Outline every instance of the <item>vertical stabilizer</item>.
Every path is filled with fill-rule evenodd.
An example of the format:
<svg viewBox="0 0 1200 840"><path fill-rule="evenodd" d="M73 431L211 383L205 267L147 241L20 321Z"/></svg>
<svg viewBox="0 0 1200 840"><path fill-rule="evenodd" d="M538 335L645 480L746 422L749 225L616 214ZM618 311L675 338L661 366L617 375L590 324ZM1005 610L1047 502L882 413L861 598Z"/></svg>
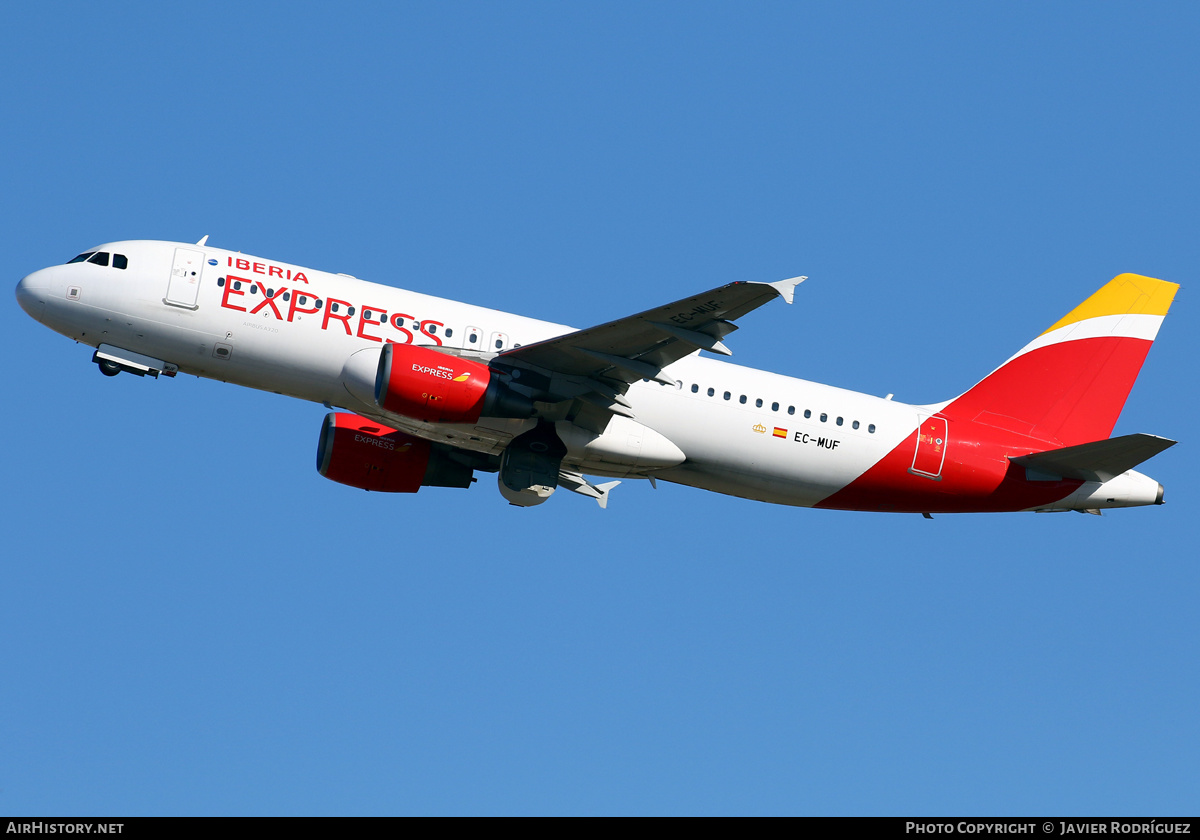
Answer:
<svg viewBox="0 0 1200 840"><path fill-rule="evenodd" d="M1122 274L1113 279L967 392L950 403L941 413L956 420L977 422L1035 437L1062 447L1108 438L1179 286L1177 284L1133 274Z"/></svg>

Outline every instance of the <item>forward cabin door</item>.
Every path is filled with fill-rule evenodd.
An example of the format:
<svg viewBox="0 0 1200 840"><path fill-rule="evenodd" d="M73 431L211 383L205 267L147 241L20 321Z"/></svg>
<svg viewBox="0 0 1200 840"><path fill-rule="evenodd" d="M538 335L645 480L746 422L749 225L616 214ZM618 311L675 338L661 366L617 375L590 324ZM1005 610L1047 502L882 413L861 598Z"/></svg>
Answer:
<svg viewBox="0 0 1200 840"><path fill-rule="evenodd" d="M948 436L948 426L945 417L923 417L919 426L913 462L910 472L940 481L940 474L943 467Z"/></svg>
<svg viewBox="0 0 1200 840"><path fill-rule="evenodd" d="M184 248L176 248L168 288L164 303L190 309L197 309L197 300L204 263L204 253Z"/></svg>

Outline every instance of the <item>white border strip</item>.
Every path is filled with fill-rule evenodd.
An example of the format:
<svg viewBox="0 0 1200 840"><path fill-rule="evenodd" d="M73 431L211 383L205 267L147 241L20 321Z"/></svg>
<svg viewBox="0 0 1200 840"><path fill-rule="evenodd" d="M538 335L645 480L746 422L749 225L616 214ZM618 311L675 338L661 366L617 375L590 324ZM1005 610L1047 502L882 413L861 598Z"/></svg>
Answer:
<svg viewBox="0 0 1200 840"><path fill-rule="evenodd" d="M1145 314L1118 314L1091 318L1065 326L1039 336L1004 363L1007 364L1016 358L1039 348L1069 341L1108 336L1125 337L1154 341L1165 316Z"/></svg>

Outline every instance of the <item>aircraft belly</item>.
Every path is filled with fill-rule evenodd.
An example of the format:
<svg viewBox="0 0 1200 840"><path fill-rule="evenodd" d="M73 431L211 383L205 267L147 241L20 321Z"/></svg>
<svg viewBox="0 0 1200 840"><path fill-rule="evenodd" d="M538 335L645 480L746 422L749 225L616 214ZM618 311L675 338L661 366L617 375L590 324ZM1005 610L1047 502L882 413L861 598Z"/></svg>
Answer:
<svg viewBox="0 0 1200 840"><path fill-rule="evenodd" d="M812 507L828 494L824 489L806 486L802 483L787 479L776 480L688 463L679 467L654 473L657 479L742 498L800 507Z"/></svg>

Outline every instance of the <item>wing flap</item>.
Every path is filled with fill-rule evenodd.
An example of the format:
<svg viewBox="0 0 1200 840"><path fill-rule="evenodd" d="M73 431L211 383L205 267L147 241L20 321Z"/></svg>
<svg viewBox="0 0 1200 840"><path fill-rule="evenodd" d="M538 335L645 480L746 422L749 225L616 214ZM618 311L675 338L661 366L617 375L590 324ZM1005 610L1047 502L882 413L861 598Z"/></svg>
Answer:
<svg viewBox="0 0 1200 840"><path fill-rule="evenodd" d="M595 499L602 509L606 509L611 490L622 483L619 480L600 484L594 484L578 472L566 470L560 470L559 477L560 486L566 487L570 491Z"/></svg>

